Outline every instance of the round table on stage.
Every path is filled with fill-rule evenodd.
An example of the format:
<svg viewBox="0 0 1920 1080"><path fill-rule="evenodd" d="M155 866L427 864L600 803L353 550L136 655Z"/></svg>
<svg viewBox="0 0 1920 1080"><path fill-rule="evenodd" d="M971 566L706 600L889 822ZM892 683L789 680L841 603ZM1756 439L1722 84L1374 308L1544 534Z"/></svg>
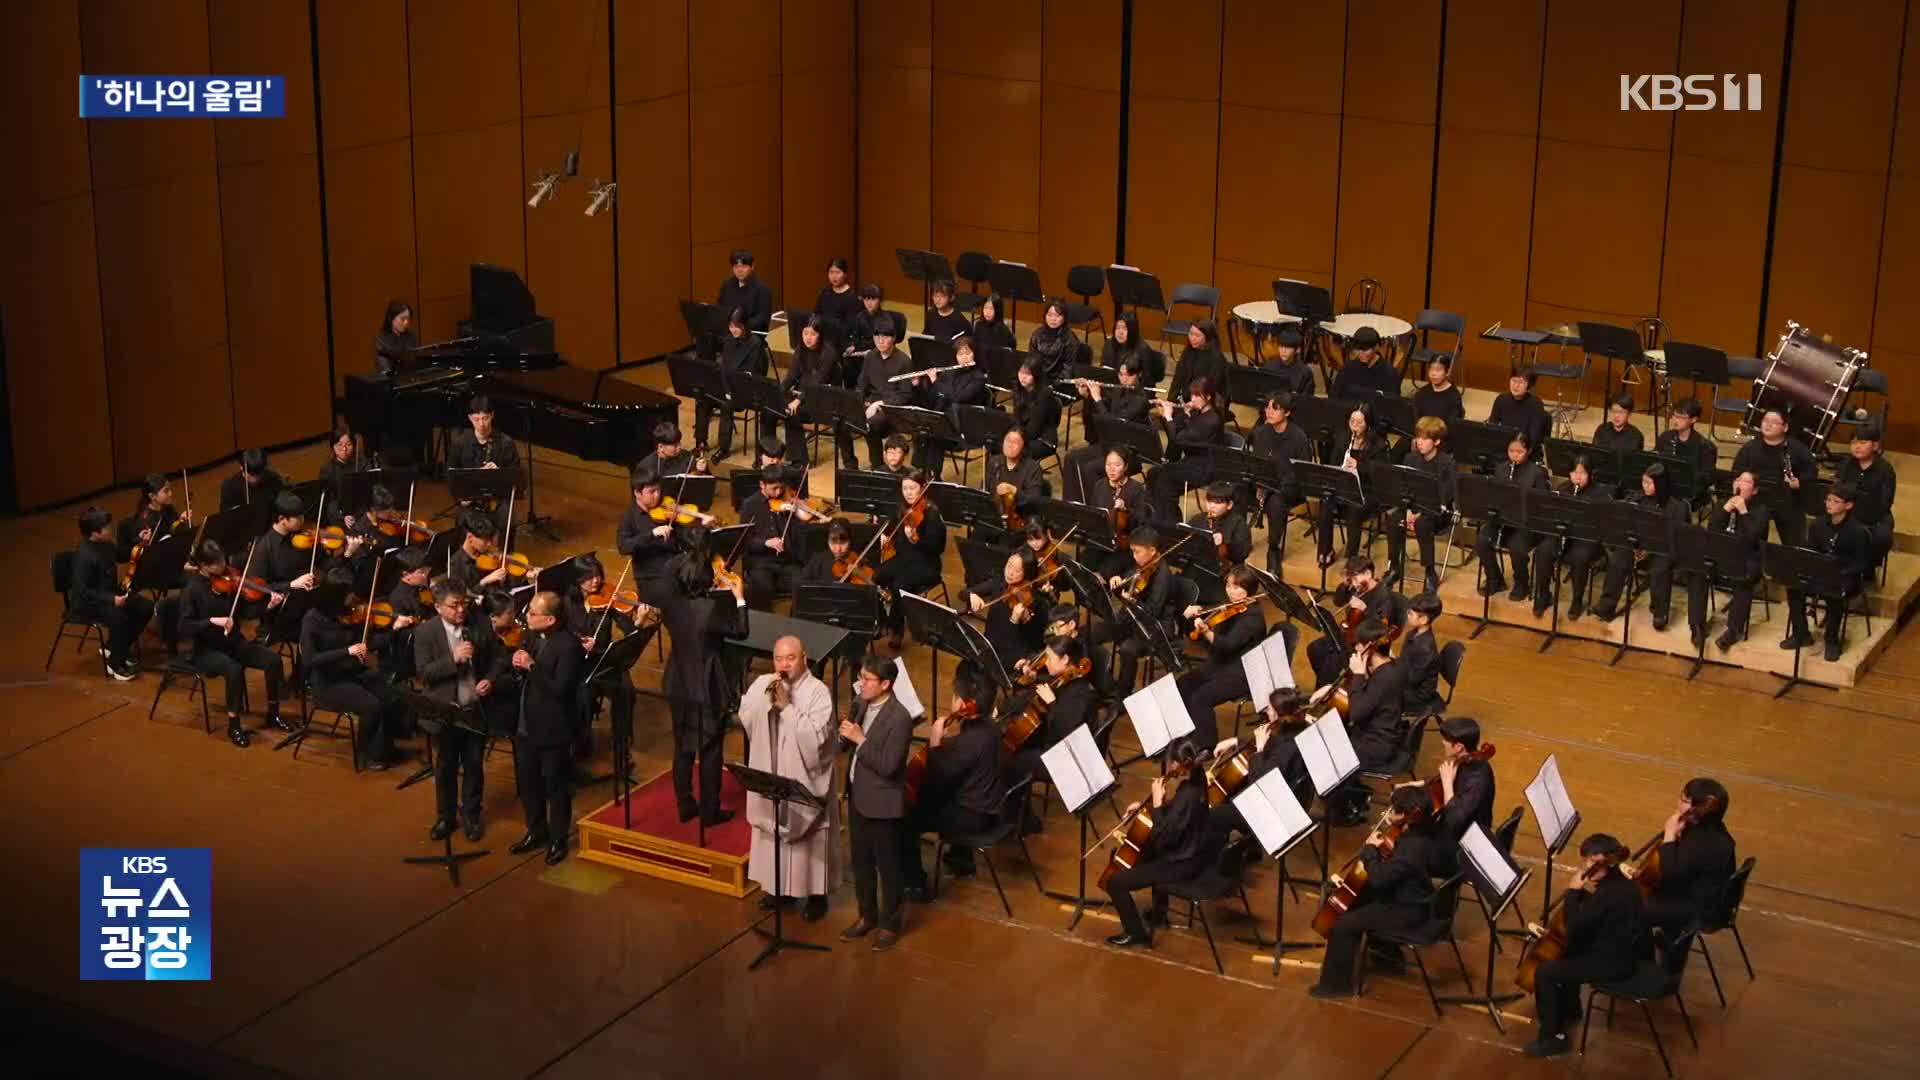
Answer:
<svg viewBox="0 0 1920 1080"><path fill-rule="evenodd" d="M1412 324L1402 319L1384 314L1362 313L1339 314L1332 321L1322 322L1321 326L1334 335L1343 339L1350 338L1362 327L1371 327L1384 340L1395 339L1411 335L1413 328Z"/></svg>
<svg viewBox="0 0 1920 1080"><path fill-rule="evenodd" d="M1229 348L1232 353L1246 356L1256 365L1267 359L1261 353L1261 345L1269 340L1285 326L1301 324L1300 317L1280 312L1275 300L1260 300L1241 303L1232 308L1232 319L1229 324ZM1244 325L1250 337L1251 349L1242 355L1239 345L1238 332Z"/></svg>

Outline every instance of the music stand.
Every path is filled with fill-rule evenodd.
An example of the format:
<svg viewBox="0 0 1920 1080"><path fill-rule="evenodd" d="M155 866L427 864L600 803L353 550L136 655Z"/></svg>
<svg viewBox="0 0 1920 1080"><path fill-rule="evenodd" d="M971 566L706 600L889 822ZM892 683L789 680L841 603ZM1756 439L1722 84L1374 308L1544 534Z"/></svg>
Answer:
<svg viewBox="0 0 1920 1080"><path fill-rule="evenodd" d="M1850 586L1858 582L1842 566L1836 557L1808 549L1769 543L1764 550L1762 560L1765 575L1802 592L1803 611L1807 597L1845 597ZM1783 697L1796 686L1804 685L1836 690L1801 678L1802 647L1795 650L1792 672L1774 696L1776 700ZM1838 613L1830 612L1828 618L1836 617Z"/></svg>
<svg viewBox="0 0 1920 1080"><path fill-rule="evenodd" d="M1252 939L1241 938L1260 948L1273 946L1272 976L1277 977L1286 951L1325 947L1323 941L1288 941L1284 935L1284 914L1288 890L1292 883L1285 869L1285 858L1302 842L1311 837L1318 826L1310 813L1291 791L1281 770L1273 769L1235 794L1232 802L1267 856L1281 866L1276 891L1276 939L1270 943L1263 938L1256 923Z"/></svg>
<svg viewBox="0 0 1920 1080"><path fill-rule="evenodd" d="M267 526L262 523L263 513L248 506L241 506L210 515L205 521L202 533L203 539L215 541L236 560L244 561L246 548L265 532ZM271 514L271 508L267 506L265 513Z"/></svg>
<svg viewBox="0 0 1920 1080"><path fill-rule="evenodd" d="M1676 573L1683 570L1690 574L1704 574L1710 604L1715 577L1724 575L1733 580L1740 580L1753 574L1754 552L1742 539L1731 533L1690 524L1680 524L1674 530L1673 568ZM1706 648L1704 632L1687 679L1692 680L1704 666Z"/></svg>
<svg viewBox="0 0 1920 1080"><path fill-rule="evenodd" d="M1208 447L1212 478L1230 480L1237 488L1243 485L1271 493L1278 493L1284 482L1282 474L1283 461L1279 458L1266 456L1252 451L1215 445Z"/></svg>
<svg viewBox="0 0 1920 1080"><path fill-rule="evenodd" d="M938 281L954 281L955 276L947 258L941 253L926 250L901 247L895 249L896 260L904 276L923 285L923 308L930 305L931 284Z"/></svg>
<svg viewBox="0 0 1920 1080"><path fill-rule="evenodd" d="M1335 318L1330 291L1325 287L1301 280L1281 278L1271 281L1271 288L1278 313L1299 317L1302 331L1301 355L1319 357L1323 377L1328 387L1332 386L1332 374L1326 363L1324 343L1328 335L1326 324Z"/></svg>
<svg viewBox="0 0 1920 1080"><path fill-rule="evenodd" d="M936 481L927 486L927 497L939 509L946 522L1002 530L1004 526L998 502L992 494L982 490L944 481Z"/></svg>
<svg viewBox="0 0 1920 1080"><path fill-rule="evenodd" d="M1003 663L991 644L953 609L913 593L901 592L899 596L906 623L916 640L930 645L935 654L930 659L931 681L929 700L938 701L939 653L946 652L960 661L971 661L996 687L1007 688L1011 682Z"/></svg>
<svg viewBox="0 0 1920 1080"><path fill-rule="evenodd" d="M1299 881L1318 885L1321 905L1325 904L1331 885L1329 862L1332 823L1328 807L1331 796L1348 783L1360 770L1360 765L1338 710L1330 709L1295 737L1296 745L1323 810L1314 824L1323 831L1318 847L1320 876L1317 882Z"/></svg>
<svg viewBox="0 0 1920 1080"><path fill-rule="evenodd" d="M1546 461L1550 473L1568 477L1577 458L1586 457L1591 481L1596 486L1618 492L1629 475L1622 450L1597 447L1589 443L1569 439L1548 438L1544 443Z"/></svg>
<svg viewBox="0 0 1920 1080"><path fill-rule="evenodd" d="M1160 465L1165 463L1165 454L1158 431L1149 424L1122 420L1106 414L1090 414L1085 418L1092 430L1095 442L1111 447L1118 446L1130 450L1135 461L1144 464Z"/></svg>
<svg viewBox="0 0 1920 1080"><path fill-rule="evenodd" d="M959 405L954 407L953 414L957 420L960 446L980 449L989 455L1000 445L1006 432L1015 426L1014 416L1004 410L975 405ZM962 481L966 478L967 460L962 461Z"/></svg>
<svg viewBox="0 0 1920 1080"><path fill-rule="evenodd" d="M677 396L705 403L714 408L725 410L732 407L726 378L718 364L705 361L692 353L672 353L667 356L669 374L673 391Z"/></svg>
<svg viewBox="0 0 1920 1080"><path fill-rule="evenodd" d="M1412 399L1374 389L1359 388L1357 400L1371 407L1375 424L1384 427L1390 432L1410 438L1417 418L1414 413L1415 406Z"/></svg>
<svg viewBox="0 0 1920 1080"><path fill-rule="evenodd" d="M914 371L955 366L953 343L924 333L910 336L903 345L907 348Z"/></svg>
<svg viewBox="0 0 1920 1080"><path fill-rule="evenodd" d="M1704 382L1716 387L1729 384L1728 356L1724 351L1712 347L1668 340L1663 346L1669 384L1680 379L1691 380L1692 396L1698 399L1700 384Z"/></svg>
<svg viewBox="0 0 1920 1080"><path fill-rule="evenodd" d="M1481 522L1481 531L1491 530L1496 536L1503 525L1524 526L1527 489L1515 482L1474 475L1463 475L1456 479L1456 510L1464 519ZM1482 589L1483 608L1479 623L1469 638L1477 638L1490 623L1491 593ZM1499 545L1496 541L1489 555L1490 560L1499 560ZM1482 583L1489 567L1483 564L1476 579Z"/></svg>
<svg viewBox="0 0 1920 1080"><path fill-rule="evenodd" d="M1166 313L1168 306L1158 277L1134 267L1115 263L1106 267L1105 274L1109 294L1114 300L1116 320L1123 309L1146 309Z"/></svg>
<svg viewBox="0 0 1920 1080"><path fill-rule="evenodd" d="M730 502L736 514L740 512L746 499L757 493L762 471L757 468L734 468L727 476Z"/></svg>
<svg viewBox="0 0 1920 1080"><path fill-rule="evenodd" d="M591 688L594 683L626 682L631 687L631 671L656 634L635 628L635 632L626 635L608 645L600 654L581 681L582 688ZM611 769L607 775L592 775L580 786L588 786L611 780L615 782L615 801L623 805L626 828L631 828L630 792L634 782L627 767L629 731L613 717L611 724Z"/></svg>
<svg viewBox="0 0 1920 1080"><path fill-rule="evenodd" d="M1008 305L1009 330L1017 335L1017 304L1021 301L1044 303L1046 299L1037 271L1025 263L997 260L989 268L989 285Z"/></svg>
<svg viewBox="0 0 1920 1080"><path fill-rule="evenodd" d="M791 611L794 618L836 626L854 635L870 639L878 633L880 621L879 595L872 585L832 583L828 584L803 584L796 587Z"/></svg>
<svg viewBox="0 0 1920 1080"><path fill-rule="evenodd" d="M1436 515L1444 512L1441 478L1418 468L1379 461L1370 464L1369 479L1373 485L1375 497L1383 506L1390 505L1397 506L1405 516L1415 510Z"/></svg>
<svg viewBox="0 0 1920 1080"><path fill-rule="evenodd" d="M797 780L780 776L776 773L755 769L741 763L727 762L723 765L748 793L760 795L772 802L775 825L773 832L774 897L776 901L772 911L773 929L769 932L756 923L751 928L768 942L765 947L749 964L747 969L754 970L783 949L828 952L829 946L788 940L784 937L782 915L786 905L780 902L783 890L780 822L784 819L784 805L791 802L815 809L825 809L827 803Z"/></svg>
<svg viewBox="0 0 1920 1080"><path fill-rule="evenodd" d="M509 467L470 469L447 469L446 478L449 494L458 502L464 503L487 499L505 501L523 480L521 468Z"/></svg>
<svg viewBox="0 0 1920 1080"><path fill-rule="evenodd" d="M1082 503L1048 497L1028 516L1043 521L1055 537L1065 537L1070 531L1076 542L1097 544L1111 551L1115 546L1110 514Z"/></svg>
<svg viewBox="0 0 1920 1080"><path fill-rule="evenodd" d="M1060 561L1064 574L1071 582L1077 607L1086 607L1091 620L1113 621L1117 618L1112 595L1096 573L1077 560L1069 557L1061 556Z"/></svg>
<svg viewBox="0 0 1920 1080"><path fill-rule="evenodd" d="M1229 363L1225 376L1225 394L1229 403L1260 408L1274 393L1289 390L1288 381L1280 373L1259 367Z"/></svg>
<svg viewBox="0 0 1920 1080"><path fill-rule="evenodd" d="M420 479L419 469L411 467L395 467L375 470L361 470L344 474L340 479L339 492L339 509L344 513L360 515L368 510L372 500L372 490L376 485L386 487L398 503L396 509L404 511L406 494Z"/></svg>
<svg viewBox="0 0 1920 1080"><path fill-rule="evenodd" d="M990 390L1005 393L1017 384L1017 371L1020 364L1019 358L1013 349L999 346L976 348L978 363L985 369Z"/></svg>
<svg viewBox="0 0 1920 1080"><path fill-rule="evenodd" d="M788 416L785 410L789 396L774 379L767 376L738 372L724 373L725 382L733 396L735 409L751 409L756 411L759 417L771 417L784 421Z"/></svg>
<svg viewBox="0 0 1920 1080"><path fill-rule="evenodd" d="M140 592L164 593L178 587L193 541L193 533L189 531L169 535L146 546L133 570L127 590L129 594ZM245 558L245 551L235 553L223 546L223 550L228 550L231 565L237 570Z"/></svg>
<svg viewBox="0 0 1920 1080"><path fill-rule="evenodd" d="M1622 461L1623 472L1622 486L1630 486L1635 491L1639 490L1639 479L1650 466L1657 464L1662 465L1668 475L1669 491L1686 499L1691 506L1701 494L1703 478L1697 475L1695 461L1661 455L1649 450L1625 451Z"/></svg>
<svg viewBox="0 0 1920 1080"><path fill-rule="evenodd" d="M313 517L320 498L326 489L326 485L318 479L287 485L283 490L291 493L300 498L304 514L309 518ZM271 523L271 515L267 520Z"/></svg>
<svg viewBox="0 0 1920 1080"><path fill-rule="evenodd" d="M1672 521L1659 511L1626 502L1603 503L1594 511L1599 528L1601 544L1610 547L1623 547L1631 551L1643 551L1650 555L1673 555ZM1627 593L1622 614L1622 639L1614 657L1609 662L1609 667L1617 664L1630 647L1632 609L1637 595L1637 576L1629 572L1627 584Z"/></svg>
<svg viewBox="0 0 1920 1080"><path fill-rule="evenodd" d="M1086 860L1089 855L1088 842L1092 808L1103 798L1110 798L1116 784L1114 772L1107 764L1089 727L1083 723L1042 754L1041 761L1052 787L1067 809L1078 820L1081 851L1086 852L1077 862L1078 889L1073 895L1042 889L1047 898L1075 904L1067 925L1069 931L1075 928L1087 908L1105 906L1109 900L1088 897Z"/></svg>
<svg viewBox="0 0 1920 1080"><path fill-rule="evenodd" d="M422 729L430 737L447 727L461 727L486 735L485 731L473 727L467 720L468 711L457 705L438 701L423 693L404 687L397 687ZM453 850L453 830L449 830L443 841L443 853L437 856L403 856L403 864L444 867L448 872L451 884L457 888L460 884L459 870L461 865L490 853L487 848L458 852ZM404 788L433 773L430 763L398 785L396 790Z"/></svg>
<svg viewBox="0 0 1920 1080"><path fill-rule="evenodd" d="M1470 826L1460 842L1462 873L1474 887L1489 928L1485 992L1436 997L1438 1003L1464 1004L1485 1007L1498 1031L1505 1033L1499 1006L1524 996L1517 992L1496 995L1492 991L1492 978L1499 935L1498 920L1522 890L1532 871L1517 871L1509 859L1498 851L1485 829L1476 822Z"/></svg>
<svg viewBox="0 0 1920 1080"><path fill-rule="evenodd" d="M1330 455L1332 442L1337 436L1345 433L1348 417L1358 405L1354 399L1311 396L1295 396L1291 423L1298 425L1319 448L1322 456ZM1450 433L1455 429L1449 424Z"/></svg>
<svg viewBox="0 0 1920 1080"><path fill-rule="evenodd" d="M897 512L901 499L901 477L892 473L850 470L842 468L835 471L835 491L837 500L844 511L866 513L873 516L891 516Z"/></svg>
<svg viewBox="0 0 1920 1080"><path fill-rule="evenodd" d="M1543 892L1540 922L1545 923L1552 909L1551 869L1557 856L1569 843L1581 820L1581 814L1573 806L1560 774L1556 755L1550 753L1524 791L1540 827L1546 848L1543 866L1547 868L1542 874Z"/></svg>
<svg viewBox="0 0 1920 1080"><path fill-rule="evenodd" d="M800 387L803 411L812 423L830 424L838 431L842 429L853 434L866 435L869 429L862 397L853 389L815 384ZM836 437L836 468L843 464L837 460L839 441Z"/></svg>
<svg viewBox="0 0 1920 1080"><path fill-rule="evenodd" d="M1647 365L1647 359L1643 351L1640 336L1635 330L1606 323L1581 321L1577 323L1579 343L1589 358L1598 355L1607 359L1606 375L1603 381L1604 396L1609 400L1613 397L1612 380L1613 362L1618 359L1623 364L1623 378L1626 370L1636 365ZM1650 388L1650 411L1657 411L1657 394Z"/></svg>
<svg viewBox="0 0 1920 1080"><path fill-rule="evenodd" d="M1582 498L1558 492L1534 489L1525 496L1525 527L1538 535L1550 534L1556 537L1562 557L1574 541L1599 541L1599 527L1595 520L1595 508L1606 505L1605 501L1595 498ZM1538 651L1545 652L1557 638L1560 619L1560 574L1554 573L1552 585L1552 609L1550 625Z"/></svg>
<svg viewBox="0 0 1920 1080"><path fill-rule="evenodd" d="M1292 465L1294 484L1304 497L1335 500L1345 505L1358 507L1364 505L1365 494L1359 474L1335 466L1296 460ZM1324 591L1326 581L1326 567L1321 567L1321 582Z"/></svg>
<svg viewBox="0 0 1920 1080"><path fill-rule="evenodd" d="M710 474L688 472L660 478L660 486L664 496L670 496L676 503L711 508L718 489L718 478Z"/></svg>
<svg viewBox="0 0 1920 1080"><path fill-rule="evenodd" d="M1457 463L1479 472L1490 472L1495 465L1506 460L1507 447L1518 432L1517 428L1500 425L1463 420L1448 424L1448 446Z"/></svg>
<svg viewBox="0 0 1920 1080"><path fill-rule="evenodd" d="M961 432L954 425L945 412L913 405L883 404L881 411L895 429L913 439L917 445L929 439L953 443L959 443Z"/></svg>

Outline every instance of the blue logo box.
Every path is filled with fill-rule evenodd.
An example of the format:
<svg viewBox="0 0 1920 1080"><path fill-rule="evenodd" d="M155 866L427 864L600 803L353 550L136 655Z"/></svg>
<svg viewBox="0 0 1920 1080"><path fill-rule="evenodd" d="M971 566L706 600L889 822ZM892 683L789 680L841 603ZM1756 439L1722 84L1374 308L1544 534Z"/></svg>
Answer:
<svg viewBox="0 0 1920 1080"><path fill-rule="evenodd" d="M82 980L206 981L211 979L211 852L209 848L139 849L94 849L80 850L80 976Z"/></svg>

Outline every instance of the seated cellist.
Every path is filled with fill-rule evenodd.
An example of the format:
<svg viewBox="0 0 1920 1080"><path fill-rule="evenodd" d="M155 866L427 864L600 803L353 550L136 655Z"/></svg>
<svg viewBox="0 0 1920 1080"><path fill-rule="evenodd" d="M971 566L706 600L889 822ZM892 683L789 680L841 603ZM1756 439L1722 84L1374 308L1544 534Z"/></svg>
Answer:
<svg viewBox="0 0 1920 1080"><path fill-rule="evenodd" d="M1115 870L1107 881L1107 890L1123 931L1106 939L1108 944L1120 947L1152 945L1151 925L1165 925L1168 900L1164 885L1192 880L1205 871L1214 851L1208 846L1206 782L1204 771L1195 765L1202 753L1192 740L1183 740L1174 747L1169 773L1184 771L1187 779L1171 792L1168 775L1154 778L1149 802L1153 813L1154 829L1131 867ZM1152 887L1152 907L1144 921L1132 894L1136 889ZM1145 804L1137 802L1128 807L1127 817L1142 809Z"/></svg>
<svg viewBox="0 0 1920 1080"><path fill-rule="evenodd" d="M1638 961L1642 937L1641 901L1638 889L1616 868L1627 853L1623 845L1611 835L1598 833L1588 836L1579 847L1583 863L1573 874L1562 900L1566 949L1559 957L1541 962L1535 973L1534 991L1540 1035L1523 1049L1528 1056L1545 1057L1566 1053L1570 1047L1566 1030L1581 1017L1580 986L1631 977ZM1536 935L1546 932L1536 925Z"/></svg>
<svg viewBox="0 0 1920 1080"><path fill-rule="evenodd" d="M1432 801L1423 787L1395 788L1386 821L1390 825L1413 819L1390 846L1378 828L1368 837L1361 857L1369 873L1355 905L1340 915L1327 941L1319 982L1309 993L1316 998L1352 997L1355 993L1356 963L1361 940L1372 931L1410 929L1426 921L1434 891L1433 878L1442 868L1447 842L1435 820L1428 813ZM1391 965L1399 963L1397 949L1383 944L1374 949L1376 957Z"/></svg>

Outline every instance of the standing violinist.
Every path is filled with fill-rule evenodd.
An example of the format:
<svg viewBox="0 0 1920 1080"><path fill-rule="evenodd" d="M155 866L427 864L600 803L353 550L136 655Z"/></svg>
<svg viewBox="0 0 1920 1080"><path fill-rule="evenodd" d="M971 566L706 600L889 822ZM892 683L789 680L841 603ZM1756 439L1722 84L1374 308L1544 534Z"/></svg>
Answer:
<svg viewBox="0 0 1920 1080"><path fill-rule="evenodd" d="M746 636L750 624L743 583L734 577L722 589L715 573L707 528L695 524L685 529L686 550L670 562L662 595L662 621L672 645L661 690L669 698L674 740L673 781L682 823L698 816L706 829L732 819L733 812L720 809L721 767L727 715L735 707L740 679L729 666L725 642ZM693 780L696 762L700 771L697 802Z"/></svg>
<svg viewBox="0 0 1920 1080"><path fill-rule="evenodd" d="M949 734L945 722L930 724L923 772L916 800L909 810L901 837L903 845L901 859L906 897L919 903L928 899L926 871L920 854L921 837L930 832L947 837L988 834L996 821L1004 788L1001 782L1000 757L1003 740L980 691L980 678L970 672L955 674L950 716L960 716L958 731ZM950 843L943 860L948 871L959 878L975 873L974 849Z"/></svg>
<svg viewBox="0 0 1920 1080"><path fill-rule="evenodd" d="M1155 517L1145 484L1130 475L1133 470L1133 459L1130 449L1115 444L1101 450L1103 473L1100 479L1092 481L1085 491L1085 505L1107 513L1115 534L1116 547L1097 564L1102 578L1109 578L1130 572L1134 565L1129 556L1127 540L1132 528L1145 524ZM1123 529L1120 516L1123 512L1125 516Z"/></svg>
<svg viewBox="0 0 1920 1080"><path fill-rule="evenodd" d="M892 595L886 621L892 643L897 650L904 630L904 607L899 597L900 593L922 594L942 580L942 558L947 542L946 527L938 509L925 495L928 479L926 473L916 470L901 480L902 503L890 528L894 554L880 563L874 573L875 584Z"/></svg>
<svg viewBox="0 0 1920 1080"><path fill-rule="evenodd" d="M606 584L604 566L590 552L572 559L575 581L562 600L559 625L578 643L586 657L579 676L593 675L585 687L587 707L576 713L574 757L585 759L592 755L591 720L597 713L597 697L605 697L610 705L610 722L617 744L629 747L629 759L615 764L631 774L635 767L631 756L633 721L636 698L629 671L617 671L599 664L613 640L613 630L617 627L623 636L639 632L651 637L657 630L657 624L641 630L635 620L644 613L638 607L633 617L611 608L596 610L590 606L587 597L601 592Z"/></svg>
<svg viewBox="0 0 1920 1080"><path fill-rule="evenodd" d="M1207 648L1207 659L1177 680L1181 696L1186 701L1200 744L1207 747L1215 744L1217 732L1215 706L1248 697L1249 689L1241 656L1250 649L1258 646L1265 636L1266 626L1259 604L1259 583L1253 572L1243 564L1237 564L1225 573L1225 609L1211 612L1197 604L1186 607L1183 616Z"/></svg>
<svg viewBox="0 0 1920 1080"><path fill-rule="evenodd" d="M1642 938L1641 902L1636 887L1617 868L1627 853L1620 841L1602 832L1586 836L1579 848L1583 863L1571 876L1562 900L1567 948L1560 957L1540 963L1535 972L1535 1001L1539 1035L1523 1049L1529 1057L1548 1057L1566 1053L1571 1048L1567 1030L1581 1018L1580 986L1629 978L1637 968Z"/></svg>
<svg viewBox="0 0 1920 1080"><path fill-rule="evenodd" d="M1096 695L1092 680L1082 673L1086 656L1085 649L1075 637L1059 636L1049 643L1040 660L1043 671L1038 674L1032 700L1044 714L1042 727L1030 736L1006 762L1005 775L1014 779L1038 776L1042 771L1041 755L1091 717ZM1011 695L1003 712L1003 720L1017 716L1028 707L1029 698L1024 695Z"/></svg>
<svg viewBox="0 0 1920 1080"><path fill-rule="evenodd" d="M222 596L212 587L215 579L226 579L230 571L228 558L218 543L208 539L197 548L192 561L197 572L183 592L179 604L181 634L190 642L192 664L208 677L222 677L226 685L227 736L235 747L246 748L251 738L240 722L240 705L246 691L246 672L249 668L262 671L267 695L266 723L279 730L292 730L280 716L280 700L286 671L279 653L238 633L239 619L232 594Z"/></svg>
<svg viewBox="0 0 1920 1080"><path fill-rule="evenodd" d="M743 553L749 607L769 611L776 594L792 594L803 564L796 549L800 546L800 527L812 521L828 521L827 516L811 509L791 494L792 475L787 467L777 465L761 470L758 492L745 499L740 508L741 521L749 526ZM783 507L778 511L772 508L777 504Z"/></svg>
<svg viewBox="0 0 1920 1080"><path fill-rule="evenodd" d="M1150 648L1142 627L1134 622L1158 622L1169 638L1179 612L1174 609L1177 599L1172 576L1161 560L1161 539L1157 531L1147 524L1133 527L1128 543L1133 569L1128 575L1110 574L1106 582L1124 604L1116 607L1114 620L1096 625L1090 641L1096 646L1112 644L1111 660L1100 664L1111 674L1111 692L1121 697L1132 692L1140 656Z"/></svg>
<svg viewBox="0 0 1920 1080"><path fill-rule="evenodd" d="M1689 779L1672 814L1664 821L1657 848L1659 879L1646 893L1644 913L1649 927L1663 932L1662 962L1670 973L1682 971L1690 945L1676 941L1676 936L1689 927L1726 914L1719 910L1727 882L1736 870L1736 845L1723 822L1729 799L1727 788L1712 778Z"/></svg>
<svg viewBox="0 0 1920 1080"><path fill-rule="evenodd" d="M359 745L354 748L361 768L377 772L389 767L394 756L393 737L406 711L406 703L385 675L369 666L375 650L385 645L384 633L369 640L364 627L349 625L342 620L353 585L353 573L344 567L328 569L315 603L302 617L299 635L301 665L310 684L312 705L358 716Z"/></svg>
<svg viewBox="0 0 1920 1080"><path fill-rule="evenodd" d="M1307 695L1292 686L1273 689L1267 706L1262 711L1262 721L1253 730L1247 771L1238 790L1259 781L1264 775L1277 769L1290 790L1303 807L1309 806L1317 793L1294 738L1308 727L1306 711ZM1248 826L1231 797L1209 810L1208 828L1216 843L1224 844L1233 831L1248 832ZM1215 762L1224 761L1241 748L1238 736L1228 736L1217 744L1214 750Z"/></svg>
<svg viewBox="0 0 1920 1080"><path fill-rule="evenodd" d="M1215 556L1219 574L1224 575L1229 568L1244 563L1252 549L1251 532L1244 515L1234 509L1234 492L1232 481L1216 480L1205 486L1202 502L1204 510L1189 517L1188 526L1209 534L1210 549ZM1201 580L1200 601L1210 604L1219 602L1222 592L1218 579Z"/></svg>
<svg viewBox="0 0 1920 1080"><path fill-rule="evenodd" d="M1412 929L1428 920L1434 877L1443 876L1445 849L1453 846L1427 812L1431 802L1423 787L1402 787L1394 789L1386 819L1389 825L1406 824L1396 841L1389 842L1378 829L1369 835L1360 855L1368 875L1354 905L1338 917L1327 940L1319 981L1309 993L1316 998L1353 997L1356 993L1356 968L1361 941L1372 931ZM1390 961L1398 960L1398 949L1383 943L1374 951Z"/></svg>
<svg viewBox="0 0 1920 1080"><path fill-rule="evenodd" d="M1186 778L1173 792L1168 775L1154 778L1149 800L1130 805L1126 817L1150 809L1153 828L1142 848L1136 854L1132 866L1113 871L1105 887L1123 930L1106 941L1115 947L1152 946L1152 926L1166 926L1168 898L1163 886L1192 880L1204 873L1214 853L1208 845L1206 779L1199 762L1202 753L1192 739L1182 739L1173 749L1169 773L1182 770ZM1132 893L1139 888L1152 888L1152 906L1144 920Z"/></svg>
<svg viewBox="0 0 1920 1080"><path fill-rule="evenodd" d="M1010 553L1005 562L1002 575L968 586L963 596L963 601L972 613L986 612L985 638L1005 663L1032 656L1042 648L1052 602L1046 592L1032 584L1038 573L1038 563L1031 549L1023 546Z"/></svg>

